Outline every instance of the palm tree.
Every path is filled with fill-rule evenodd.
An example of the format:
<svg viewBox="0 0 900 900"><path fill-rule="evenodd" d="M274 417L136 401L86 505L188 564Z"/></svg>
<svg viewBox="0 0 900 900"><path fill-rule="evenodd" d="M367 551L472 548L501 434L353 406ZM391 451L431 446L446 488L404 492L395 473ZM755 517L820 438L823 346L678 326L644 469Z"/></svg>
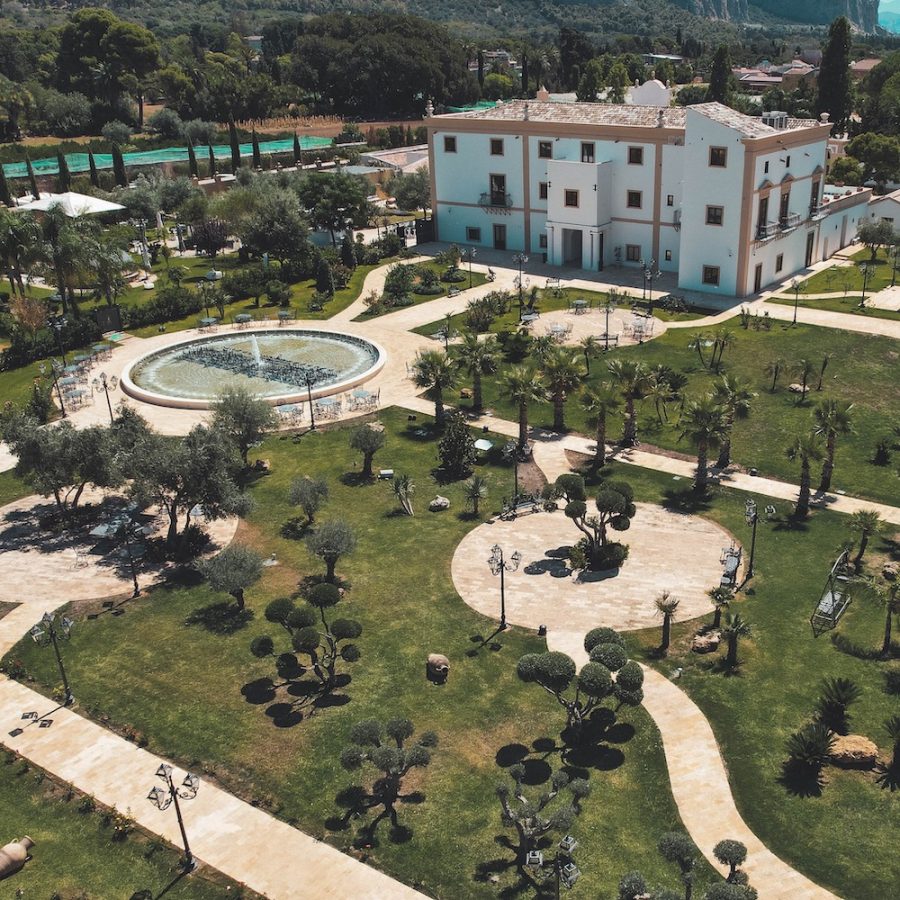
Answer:
<svg viewBox="0 0 900 900"><path fill-rule="evenodd" d="M727 641L726 665L733 668L737 665L738 643L741 638L751 638L753 634L753 626L741 617L740 613L733 613L728 612L725 616L725 624L721 634Z"/></svg>
<svg viewBox="0 0 900 900"><path fill-rule="evenodd" d="M694 486L695 491L704 491L708 481L708 451L720 446L727 433L726 413L710 394L698 399L692 400L687 404L681 420L682 433L680 438L688 438L697 451L697 465Z"/></svg>
<svg viewBox="0 0 900 900"><path fill-rule="evenodd" d="M443 404L443 392L453 386L456 376L456 370L451 359L446 352L435 350L428 350L418 354L413 363L413 382L418 387L426 389L427 393L435 404L435 424L440 429L444 428L445 414Z"/></svg>
<svg viewBox="0 0 900 900"><path fill-rule="evenodd" d="M822 683L821 693L815 705L816 720L838 734L847 734L849 730L849 706L859 699L862 692L858 685L850 679L841 677L825 678Z"/></svg>
<svg viewBox="0 0 900 900"><path fill-rule="evenodd" d="M892 747L892 759L890 765L890 769L894 771L900 770L900 715L894 715L885 721L884 728L889 737Z"/></svg>
<svg viewBox="0 0 900 900"><path fill-rule="evenodd" d="M606 436L608 415L618 410L622 404L621 398L609 382L601 381L595 385L587 386L581 396L580 401L582 408L587 411L594 421L596 446L594 461L594 465L598 467L605 465L606 457Z"/></svg>
<svg viewBox="0 0 900 900"><path fill-rule="evenodd" d="M554 414L553 419L553 430L558 433L566 429L564 418L566 401L570 393L582 383L585 373L575 353L562 347L556 347L544 357L542 368L542 374L547 391L553 403Z"/></svg>
<svg viewBox="0 0 900 900"><path fill-rule="evenodd" d="M479 502L487 496L487 480L485 476L479 475L475 475L464 483L464 496L468 504L472 506L473 515L477 517L479 514Z"/></svg>
<svg viewBox="0 0 900 900"><path fill-rule="evenodd" d="M708 345L711 341L709 334L705 332L700 332L693 336L688 345L688 349L696 351L702 366L706 369L706 361L703 355L704 347Z"/></svg>
<svg viewBox="0 0 900 900"><path fill-rule="evenodd" d="M852 589L854 597L859 596L875 605L880 606L885 612L885 619L882 646L880 653L883 658L888 659L892 654L892 640L893 618L900 614L900 583L895 582L889 585L874 579L856 580Z"/></svg>
<svg viewBox="0 0 900 900"><path fill-rule="evenodd" d="M590 376L590 363L592 358L599 356L603 349L603 345L599 339L593 335L589 335L581 340L578 345L584 357L586 373Z"/></svg>
<svg viewBox="0 0 900 900"><path fill-rule="evenodd" d="M802 518L807 516L809 512L811 489L810 462L821 460L824 454L824 450L820 437L812 431L800 433L794 436L786 451L789 461L800 461L801 471L799 494L795 510L795 515Z"/></svg>
<svg viewBox="0 0 900 900"><path fill-rule="evenodd" d="M662 425L663 421L663 414L667 418L666 403L672 399L672 392L669 383L665 378L658 374L653 373L649 376L647 386L646 397L653 400L659 424Z"/></svg>
<svg viewBox="0 0 900 900"><path fill-rule="evenodd" d="M412 504L412 495L415 489L415 485L408 473L394 476L392 483L392 491L406 514L410 516L414 515Z"/></svg>
<svg viewBox="0 0 900 900"><path fill-rule="evenodd" d="M503 397L517 406L519 426L518 449L522 450L527 446L528 432L528 408L530 403L539 402L546 400L546 392L540 374L535 370L527 366L520 365L510 367L500 380L499 385L500 392Z"/></svg>
<svg viewBox="0 0 900 900"><path fill-rule="evenodd" d="M821 391L825 372L831 359L831 354L828 352L824 352L819 372L818 380L816 388L817 391Z"/></svg>
<svg viewBox="0 0 900 900"><path fill-rule="evenodd" d="M633 446L637 438L637 426L635 406L635 401L646 395L648 376L646 366L631 359L623 358L618 358L609 362L607 368L618 387L625 401L626 412L622 442L626 446Z"/></svg>
<svg viewBox="0 0 900 900"><path fill-rule="evenodd" d="M734 345L736 339L735 332L723 327L717 330L714 336L714 343L712 357L710 363L710 368L718 371L721 366L724 351Z"/></svg>
<svg viewBox="0 0 900 900"><path fill-rule="evenodd" d="M499 359L499 347L496 337L490 336L484 340L479 340L478 335L470 332L465 335L461 345L456 348L456 360L461 369L471 376L473 381L473 410L480 411L483 407L483 395L482 376L491 374L496 371Z"/></svg>
<svg viewBox="0 0 900 900"><path fill-rule="evenodd" d="M666 590L661 593L654 601L657 614L662 615L662 634L661 639L660 650L664 655L670 644L671 625L680 602L679 600L671 596L670 592Z"/></svg>
<svg viewBox="0 0 900 900"><path fill-rule="evenodd" d="M723 409L725 413L726 434L722 441L716 466L721 469L727 468L730 462L733 429L736 419L746 418L749 413L752 401L755 396L747 383L739 377L734 375L724 375L713 387L713 397Z"/></svg>
<svg viewBox="0 0 900 900"><path fill-rule="evenodd" d="M815 366L811 360L803 358L796 363L793 368L794 376L800 379L801 391L800 403L803 403L809 390L809 383L815 372Z"/></svg>
<svg viewBox="0 0 900 900"><path fill-rule="evenodd" d="M825 438L826 448L819 487L819 491L825 492L830 489L833 472L837 435L849 435L854 431L851 412L853 404L832 399L828 399L820 402L814 410L815 433Z"/></svg>
<svg viewBox="0 0 900 900"><path fill-rule="evenodd" d="M41 232L40 227L32 215L26 212L13 212L0 205L0 264L9 278L11 293L14 297L17 293L24 298L26 294L24 279L32 260L37 256L41 241Z"/></svg>
<svg viewBox="0 0 900 900"><path fill-rule="evenodd" d="M772 378L772 382L770 392L774 393L776 389L778 379L788 365L784 358L779 356L767 363L763 373Z"/></svg>
<svg viewBox="0 0 900 900"><path fill-rule="evenodd" d="M712 624L712 629L719 629L721 626L721 618L723 610L727 611L734 598L734 594L728 587L718 586L709 591L708 594L714 606L714 616Z"/></svg>
<svg viewBox="0 0 900 900"><path fill-rule="evenodd" d="M852 531L859 533L860 537L859 547L854 562L854 567L857 574L861 569L864 555L871 537L879 533L884 524L877 511L870 509L861 509L852 514L849 521L849 526Z"/></svg>

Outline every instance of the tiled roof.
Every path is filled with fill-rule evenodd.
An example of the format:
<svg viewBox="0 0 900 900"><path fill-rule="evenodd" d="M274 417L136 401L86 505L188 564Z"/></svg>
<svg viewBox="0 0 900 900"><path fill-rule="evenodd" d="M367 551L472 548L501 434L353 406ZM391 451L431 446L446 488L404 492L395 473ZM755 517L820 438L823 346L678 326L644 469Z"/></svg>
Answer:
<svg viewBox="0 0 900 900"><path fill-rule="evenodd" d="M498 121L526 121L526 105L528 121L537 122L605 126L658 127L660 111L663 116L663 127L683 129L685 124L685 109L677 107L643 107L620 104L548 102L513 100L491 108L447 115L439 118L459 118Z"/></svg>
<svg viewBox="0 0 900 900"><path fill-rule="evenodd" d="M778 133L779 129L774 128L764 123L760 118L746 115L719 103L712 102L693 105L688 109L702 114L711 120L736 130L743 136L749 138L762 138ZM786 125L787 130L816 127L820 124L816 120L789 118Z"/></svg>

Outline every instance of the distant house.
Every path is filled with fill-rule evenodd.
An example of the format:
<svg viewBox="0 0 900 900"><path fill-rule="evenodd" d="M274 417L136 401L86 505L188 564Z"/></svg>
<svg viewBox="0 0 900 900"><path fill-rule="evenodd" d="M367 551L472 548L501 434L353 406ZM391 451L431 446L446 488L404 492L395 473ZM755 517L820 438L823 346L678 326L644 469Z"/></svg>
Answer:
<svg viewBox="0 0 900 900"><path fill-rule="evenodd" d="M888 194L878 197L873 198L869 205L869 219L878 220L886 221L893 225L896 229L900 228L900 190L896 190Z"/></svg>
<svg viewBox="0 0 900 900"><path fill-rule="evenodd" d="M855 80L859 81L866 77L881 61L881 59L875 58L865 58L851 63L850 67L851 77Z"/></svg>

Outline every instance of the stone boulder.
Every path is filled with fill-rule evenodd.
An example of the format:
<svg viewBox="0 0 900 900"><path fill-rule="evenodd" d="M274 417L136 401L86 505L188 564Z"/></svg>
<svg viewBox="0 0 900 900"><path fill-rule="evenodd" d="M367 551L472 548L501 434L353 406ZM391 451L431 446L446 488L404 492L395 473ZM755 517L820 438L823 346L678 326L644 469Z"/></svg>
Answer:
<svg viewBox="0 0 900 900"><path fill-rule="evenodd" d="M893 562L886 562L882 568L882 575L887 581L894 582L900 577L900 564Z"/></svg>
<svg viewBox="0 0 900 900"><path fill-rule="evenodd" d="M831 764L841 768L870 770L876 765L878 754L878 746L865 736L852 734L836 736L830 755Z"/></svg>
<svg viewBox="0 0 900 900"><path fill-rule="evenodd" d="M692 641L691 648L693 652L705 654L715 651L718 648L721 641L721 635L719 631L712 631L695 635Z"/></svg>
<svg viewBox="0 0 900 900"><path fill-rule="evenodd" d="M450 508L450 503L449 499L438 494L429 504L429 510L433 512L446 510Z"/></svg>
<svg viewBox="0 0 900 900"><path fill-rule="evenodd" d="M441 684L445 683L449 675L450 664L448 659L444 654L432 653L428 655L426 662L426 675L428 680L436 684Z"/></svg>

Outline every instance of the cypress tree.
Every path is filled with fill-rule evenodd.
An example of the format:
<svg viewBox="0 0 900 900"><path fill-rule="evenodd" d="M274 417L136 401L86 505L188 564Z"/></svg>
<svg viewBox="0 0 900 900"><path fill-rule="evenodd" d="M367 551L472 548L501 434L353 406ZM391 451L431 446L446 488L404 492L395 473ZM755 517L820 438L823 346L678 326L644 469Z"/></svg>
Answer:
<svg viewBox="0 0 900 900"><path fill-rule="evenodd" d="M730 96L731 63L729 51L727 45L722 44L717 49L713 58L709 84L706 97L706 101L715 101L727 104Z"/></svg>
<svg viewBox="0 0 900 900"><path fill-rule="evenodd" d="M209 176L213 178L217 175L217 165L213 146L211 143L208 148L209 164Z"/></svg>
<svg viewBox="0 0 900 900"><path fill-rule="evenodd" d="M118 144L113 144L112 149L112 158L114 178L117 186L122 187L126 187L128 183L127 173L124 160L121 149Z"/></svg>
<svg viewBox="0 0 900 900"><path fill-rule="evenodd" d="M241 165L241 157L240 146L236 126L233 120L229 120L229 134L231 154L231 162L232 172L236 174Z"/></svg>
<svg viewBox="0 0 900 900"><path fill-rule="evenodd" d="M485 75L484 68L484 56L483 51L479 49L477 56L477 77L479 86L483 88Z"/></svg>
<svg viewBox="0 0 900 900"><path fill-rule="evenodd" d="M99 175L93 153L89 151L88 158L91 185L96 188L100 187Z"/></svg>
<svg viewBox="0 0 900 900"><path fill-rule="evenodd" d="M352 238L349 230L344 232L340 253L341 263L349 269L355 269L357 263Z"/></svg>
<svg viewBox="0 0 900 900"><path fill-rule="evenodd" d="M523 98L528 99L529 95L529 66L527 53L523 52L522 63L522 94Z"/></svg>
<svg viewBox="0 0 900 900"><path fill-rule="evenodd" d="M32 163L29 156L26 151L26 156L25 158L27 174L29 180L30 188L33 197L36 201L40 199L40 195L36 178Z"/></svg>
<svg viewBox="0 0 900 900"><path fill-rule="evenodd" d="M261 169L261 156L258 138L254 127L252 131L252 164L255 169Z"/></svg>
<svg viewBox="0 0 900 900"><path fill-rule="evenodd" d="M293 154L294 164L300 168L302 165L302 147L297 133L295 130L293 138Z"/></svg>
<svg viewBox="0 0 900 900"><path fill-rule="evenodd" d="M845 130L852 108L852 100L849 65L852 38L850 24L846 17L841 16L835 19L830 26L828 40L823 51L818 80L818 92L816 104L816 114L827 112L834 124L836 133Z"/></svg>
<svg viewBox="0 0 900 900"><path fill-rule="evenodd" d="M71 176L65 155L59 150L57 154L58 169L57 188L59 193L64 193L70 191L71 187Z"/></svg>
<svg viewBox="0 0 900 900"><path fill-rule="evenodd" d="M9 207L14 206L10 190L2 164L0 164L0 202Z"/></svg>
<svg viewBox="0 0 900 900"><path fill-rule="evenodd" d="M199 172L197 160L192 140L189 137L187 146L188 156L189 172L191 177L195 178L199 178Z"/></svg>

